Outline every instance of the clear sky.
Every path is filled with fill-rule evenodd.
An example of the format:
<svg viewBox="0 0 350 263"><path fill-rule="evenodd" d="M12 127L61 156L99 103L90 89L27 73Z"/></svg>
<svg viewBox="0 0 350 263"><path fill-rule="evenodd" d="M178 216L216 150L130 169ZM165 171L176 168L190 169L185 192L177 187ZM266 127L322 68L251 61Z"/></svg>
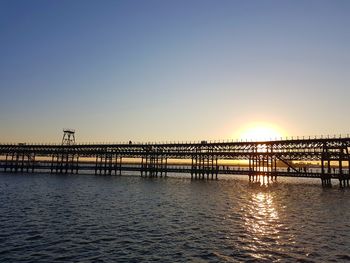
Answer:
<svg viewBox="0 0 350 263"><path fill-rule="evenodd" d="M60 141L63 128L76 128L78 141L153 141L219 139L239 138L243 128L257 122L276 126L286 135L345 134L350 133L350 1L327 0L287 1L222 1L186 0L162 1L119 1L72 1L0 0L0 142Z"/></svg>

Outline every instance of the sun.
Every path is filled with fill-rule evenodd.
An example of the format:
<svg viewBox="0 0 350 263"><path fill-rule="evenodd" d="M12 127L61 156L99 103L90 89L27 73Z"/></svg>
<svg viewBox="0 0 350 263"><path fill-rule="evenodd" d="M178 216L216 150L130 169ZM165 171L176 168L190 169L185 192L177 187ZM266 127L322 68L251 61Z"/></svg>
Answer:
<svg viewBox="0 0 350 263"><path fill-rule="evenodd" d="M239 134L240 138L240 139L244 140L255 141L264 141L280 139L283 135L281 128L280 128L276 125L268 123L252 123L243 128Z"/></svg>

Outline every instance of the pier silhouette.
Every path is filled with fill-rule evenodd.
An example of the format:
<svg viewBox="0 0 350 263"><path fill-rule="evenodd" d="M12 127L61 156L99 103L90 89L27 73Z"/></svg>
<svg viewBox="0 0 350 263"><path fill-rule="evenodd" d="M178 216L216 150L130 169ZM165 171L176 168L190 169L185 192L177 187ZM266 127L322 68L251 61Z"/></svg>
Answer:
<svg viewBox="0 0 350 263"><path fill-rule="evenodd" d="M297 177L320 178L323 186L330 186L332 179L338 179L341 186L349 186L350 172L349 166L350 162L349 148L350 144L350 138L310 138L253 142L209 142L205 141L197 142L162 143L135 143L131 142L114 144L75 144L74 130L66 130L61 144L0 144L0 171L13 173L24 172L49 172L53 174L62 174L93 173L97 175L122 175L122 171L139 172L141 177L160 177L165 176L169 173L186 173L193 179L218 179L219 174L233 175L237 174L246 175L252 183L258 180L274 181L279 177ZM318 168L301 167L300 162L309 162L317 164ZM246 162L244 165L222 165L226 161ZM179 161L187 161L188 163L179 163Z"/></svg>

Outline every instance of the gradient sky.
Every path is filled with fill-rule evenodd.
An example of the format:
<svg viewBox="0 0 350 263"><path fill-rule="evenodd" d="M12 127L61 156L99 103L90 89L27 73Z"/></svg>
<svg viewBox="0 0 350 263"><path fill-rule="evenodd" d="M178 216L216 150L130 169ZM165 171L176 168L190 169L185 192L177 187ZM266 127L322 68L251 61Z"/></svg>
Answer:
<svg viewBox="0 0 350 263"><path fill-rule="evenodd" d="M76 128L78 141L153 141L219 139L238 138L243 127L253 122L271 123L281 128L286 135L345 134L350 133L350 1L327 0L304 1L198 1L131 1L35 1L0 0L0 142L14 141L19 142L60 142L63 127Z"/></svg>

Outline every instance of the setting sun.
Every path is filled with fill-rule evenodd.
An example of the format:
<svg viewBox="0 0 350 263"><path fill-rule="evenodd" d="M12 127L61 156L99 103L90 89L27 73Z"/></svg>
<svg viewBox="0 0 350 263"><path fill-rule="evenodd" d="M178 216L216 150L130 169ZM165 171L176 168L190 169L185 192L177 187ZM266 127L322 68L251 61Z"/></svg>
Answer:
<svg viewBox="0 0 350 263"><path fill-rule="evenodd" d="M261 141L268 140L280 139L283 135L283 133L280 128L275 125L267 123L253 123L243 128L239 135L240 139L247 140Z"/></svg>

